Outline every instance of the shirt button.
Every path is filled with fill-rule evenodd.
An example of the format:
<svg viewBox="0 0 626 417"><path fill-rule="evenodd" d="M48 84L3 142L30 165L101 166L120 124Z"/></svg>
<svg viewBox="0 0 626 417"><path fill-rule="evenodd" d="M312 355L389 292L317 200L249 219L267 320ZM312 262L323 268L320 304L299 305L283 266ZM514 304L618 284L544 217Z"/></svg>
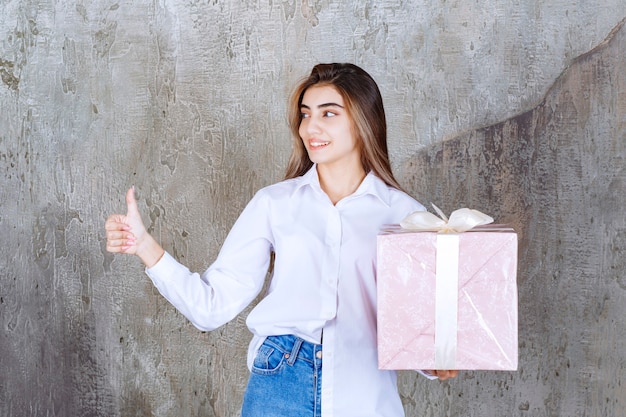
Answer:
<svg viewBox="0 0 626 417"><path fill-rule="evenodd" d="M316 353L316 358L318 359L322 359L322 352L321 350Z"/></svg>

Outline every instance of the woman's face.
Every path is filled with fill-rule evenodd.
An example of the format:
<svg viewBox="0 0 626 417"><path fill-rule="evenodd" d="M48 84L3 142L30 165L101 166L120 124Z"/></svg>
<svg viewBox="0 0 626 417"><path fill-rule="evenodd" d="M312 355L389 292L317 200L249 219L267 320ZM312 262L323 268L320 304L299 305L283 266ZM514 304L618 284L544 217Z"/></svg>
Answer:
<svg viewBox="0 0 626 417"><path fill-rule="evenodd" d="M361 167L360 153L352 127L352 120L347 111L342 97L333 86L323 85L321 86L312 86L305 91L300 108L301 118L299 133L311 161L321 166L331 167L335 166L345 168L352 164Z"/></svg>

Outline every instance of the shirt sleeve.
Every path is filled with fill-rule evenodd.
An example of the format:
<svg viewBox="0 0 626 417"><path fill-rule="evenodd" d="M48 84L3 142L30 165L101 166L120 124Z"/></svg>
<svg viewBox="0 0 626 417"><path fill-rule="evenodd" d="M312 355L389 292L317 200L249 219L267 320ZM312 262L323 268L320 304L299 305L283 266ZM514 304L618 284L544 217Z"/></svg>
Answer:
<svg viewBox="0 0 626 417"><path fill-rule="evenodd" d="M215 262L202 274L192 272L167 253L152 268L147 268L146 272L159 292L199 329L205 331L213 330L231 320L245 308L261 291L269 268L272 240L269 216L269 207L267 199L260 190L246 207L234 225L226 239Z"/></svg>
<svg viewBox="0 0 626 417"><path fill-rule="evenodd" d="M420 374L430 380L434 380L439 378L438 377L434 375L433 375L427 371L420 370L416 370L416 372Z"/></svg>

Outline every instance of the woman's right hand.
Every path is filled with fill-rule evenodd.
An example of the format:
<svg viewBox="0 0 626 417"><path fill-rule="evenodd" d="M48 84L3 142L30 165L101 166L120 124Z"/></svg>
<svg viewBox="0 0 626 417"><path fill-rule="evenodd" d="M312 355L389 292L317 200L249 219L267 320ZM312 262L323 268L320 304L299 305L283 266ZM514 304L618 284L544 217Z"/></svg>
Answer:
<svg viewBox="0 0 626 417"><path fill-rule="evenodd" d="M138 209L133 186L126 193L127 214L110 214L105 223L105 228L107 241L106 248L108 252L115 253L125 253L139 256L147 267L152 267L162 256L164 251L161 247L152 237L147 231L144 225Z"/></svg>

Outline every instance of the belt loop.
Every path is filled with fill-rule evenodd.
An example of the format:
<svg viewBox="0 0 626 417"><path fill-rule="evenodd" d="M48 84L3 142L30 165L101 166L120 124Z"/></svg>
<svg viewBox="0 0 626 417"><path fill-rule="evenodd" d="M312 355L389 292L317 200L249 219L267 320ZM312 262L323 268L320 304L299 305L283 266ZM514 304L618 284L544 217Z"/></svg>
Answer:
<svg viewBox="0 0 626 417"><path fill-rule="evenodd" d="M300 349L303 343L303 339L296 337L296 339L292 348L292 350L289 357L287 361L288 364L292 366L295 362Z"/></svg>

